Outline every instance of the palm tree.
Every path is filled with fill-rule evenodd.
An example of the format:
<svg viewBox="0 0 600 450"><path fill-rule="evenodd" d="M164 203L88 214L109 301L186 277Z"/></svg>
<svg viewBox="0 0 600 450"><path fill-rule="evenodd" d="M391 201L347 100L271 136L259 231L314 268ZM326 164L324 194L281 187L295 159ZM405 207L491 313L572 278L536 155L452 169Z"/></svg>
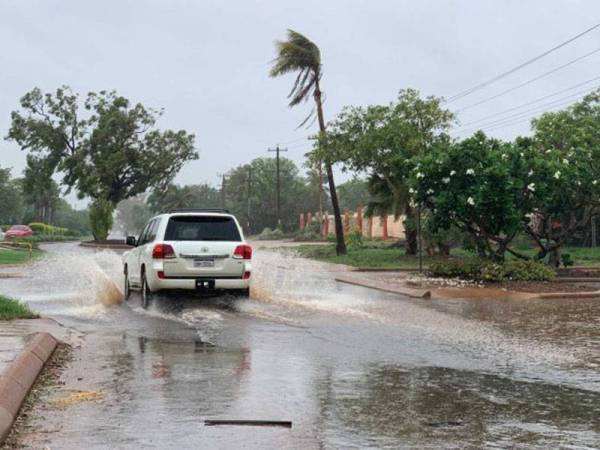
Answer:
<svg viewBox="0 0 600 450"><path fill-rule="evenodd" d="M326 132L322 106L322 92L320 88L320 82L322 74L320 51L317 45L301 34L292 30L288 29L287 40L276 42L277 54L270 72L270 76L274 77L297 72L297 76L291 91L288 96L290 108L304 101L308 101L312 95L315 102L321 138L325 137ZM335 228L337 244L336 251L337 255L346 254L346 247L344 239L342 219L331 165L330 161L324 161L327 172L328 183L335 222ZM300 126L304 125L312 116L312 112Z"/></svg>

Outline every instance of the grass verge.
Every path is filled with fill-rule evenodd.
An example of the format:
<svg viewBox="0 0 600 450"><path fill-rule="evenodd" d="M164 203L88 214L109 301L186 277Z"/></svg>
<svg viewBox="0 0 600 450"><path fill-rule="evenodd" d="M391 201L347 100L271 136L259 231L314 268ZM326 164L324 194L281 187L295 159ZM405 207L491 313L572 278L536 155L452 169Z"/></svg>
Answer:
<svg viewBox="0 0 600 450"><path fill-rule="evenodd" d="M311 245L300 245L295 249L301 256L326 262L349 265L353 267L377 269L418 269L419 257L406 255L403 248L390 248L391 242L374 241L366 243L364 247L358 248L349 248L346 255L339 256L335 255L335 244ZM600 248L564 247L562 253L568 253L578 266L600 266ZM456 258L473 257L475 254L459 248L452 249L451 256ZM448 258L439 256L431 257L423 254L423 265L425 269L433 262L443 261ZM518 250L532 257L537 252L534 248Z"/></svg>
<svg viewBox="0 0 600 450"><path fill-rule="evenodd" d="M34 318L38 316L32 312L28 306L14 299L0 295L0 320L9 320L29 318Z"/></svg>
<svg viewBox="0 0 600 450"><path fill-rule="evenodd" d="M20 264L25 263L39 257L43 254L43 251L35 248L32 250L31 257L28 249L14 249L0 248L0 265L15 264Z"/></svg>

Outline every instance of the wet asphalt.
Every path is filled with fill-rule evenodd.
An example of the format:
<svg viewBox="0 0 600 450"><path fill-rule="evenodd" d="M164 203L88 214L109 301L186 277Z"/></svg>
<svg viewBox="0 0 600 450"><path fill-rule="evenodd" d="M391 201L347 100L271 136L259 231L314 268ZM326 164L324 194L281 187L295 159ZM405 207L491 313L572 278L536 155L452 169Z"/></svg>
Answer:
<svg viewBox="0 0 600 450"><path fill-rule="evenodd" d="M267 250L256 250L251 298L243 299L223 295L201 298L186 294L158 296L145 311L136 292L128 302L120 303L120 256L109 251L95 252L70 244L48 245L49 257L24 270L25 278L0 280L3 293L24 299L36 310L85 335L55 389L44 394L18 441L24 448L294 448L600 448L600 300L415 300L336 283L330 266ZM205 426L204 421L215 419L292 421L292 427ZM94 394L73 400L74 393Z"/></svg>

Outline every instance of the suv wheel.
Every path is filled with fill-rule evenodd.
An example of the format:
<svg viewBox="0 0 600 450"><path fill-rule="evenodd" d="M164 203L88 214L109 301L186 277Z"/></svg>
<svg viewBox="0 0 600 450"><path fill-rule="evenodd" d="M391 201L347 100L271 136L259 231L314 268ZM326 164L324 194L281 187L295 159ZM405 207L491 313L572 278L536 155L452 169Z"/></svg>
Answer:
<svg viewBox="0 0 600 450"><path fill-rule="evenodd" d="M142 271L141 296L141 302L143 309L147 309L152 299L152 293L150 290L148 285L146 276L145 271Z"/></svg>

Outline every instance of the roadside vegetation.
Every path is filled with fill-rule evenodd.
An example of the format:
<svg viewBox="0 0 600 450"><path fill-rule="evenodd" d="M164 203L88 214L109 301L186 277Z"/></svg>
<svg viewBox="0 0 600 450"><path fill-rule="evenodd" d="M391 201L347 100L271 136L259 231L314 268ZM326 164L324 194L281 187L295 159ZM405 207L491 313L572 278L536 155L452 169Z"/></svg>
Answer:
<svg viewBox="0 0 600 450"><path fill-rule="evenodd" d="M347 255L337 256L331 243L301 245L293 249L301 256L327 262L347 265L358 268L371 269L404 269L417 270L419 266L419 260L418 255L408 255L404 248L389 241L373 240L365 240L362 246L349 245ZM476 272L483 273L493 271L497 273L504 273L504 278L510 278L515 270L523 268L529 272L541 272L547 275L540 277L548 280L555 271L547 265L533 260L529 261L522 260L509 256L505 262L499 263L478 257L476 252L471 249L457 247L451 249L449 255L423 255L423 268L434 275L447 277L452 276L475 279L498 278L493 274L477 276ZM600 267L600 248L584 248L566 246L563 255L568 257L571 263L580 266ZM537 249L531 246L527 248L519 248L523 253L534 256ZM536 275L530 275L535 279Z"/></svg>
<svg viewBox="0 0 600 450"><path fill-rule="evenodd" d="M45 253L38 248L32 248L30 255L29 249L24 247L20 248L13 249L4 247L0 247L0 266L3 265L20 264L28 262L40 257Z"/></svg>
<svg viewBox="0 0 600 450"><path fill-rule="evenodd" d="M15 299L0 295L0 320L9 320L29 318L34 318L38 316L31 311L29 307L21 302Z"/></svg>

